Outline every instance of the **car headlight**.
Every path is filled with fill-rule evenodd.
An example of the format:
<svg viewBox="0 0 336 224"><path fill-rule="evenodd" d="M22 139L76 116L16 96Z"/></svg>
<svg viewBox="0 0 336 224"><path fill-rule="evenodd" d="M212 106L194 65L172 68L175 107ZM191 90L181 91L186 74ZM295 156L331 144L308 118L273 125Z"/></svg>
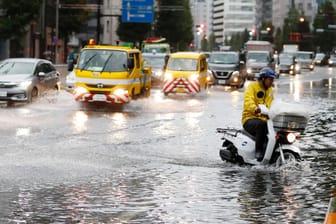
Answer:
<svg viewBox="0 0 336 224"><path fill-rule="evenodd" d="M248 68L247 71L247 73L252 73L252 69L250 68Z"/></svg>
<svg viewBox="0 0 336 224"><path fill-rule="evenodd" d="M24 81L19 84L20 87L26 88L32 84L32 81L30 80L26 81Z"/></svg>
<svg viewBox="0 0 336 224"><path fill-rule="evenodd" d="M153 73L153 75L157 77L161 77L163 73L161 70L159 70Z"/></svg>
<svg viewBox="0 0 336 224"><path fill-rule="evenodd" d="M193 81L200 79L199 78L199 74L191 74L189 79Z"/></svg>
<svg viewBox="0 0 336 224"><path fill-rule="evenodd" d="M166 80L170 80L173 79L173 74L171 73L165 73L164 79Z"/></svg>

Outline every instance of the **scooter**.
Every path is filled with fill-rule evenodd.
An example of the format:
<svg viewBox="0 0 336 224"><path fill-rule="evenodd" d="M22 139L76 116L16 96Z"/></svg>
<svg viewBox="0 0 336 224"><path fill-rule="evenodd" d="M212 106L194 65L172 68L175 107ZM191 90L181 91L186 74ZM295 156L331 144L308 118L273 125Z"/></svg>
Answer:
<svg viewBox="0 0 336 224"><path fill-rule="evenodd" d="M278 109L270 110L264 105L258 105L261 109L261 113L268 116L267 125L268 131L267 135L268 139L264 156L260 162L255 159L255 137L253 136L243 129L229 128L217 128L217 133L221 133L223 142L219 154L222 160L241 165L247 164L252 165L274 165L278 167L287 163L301 161L301 150L296 146L294 144L305 130L308 120L308 116L306 113L298 111L286 111ZM283 109L287 107L279 107Z"/></svg>

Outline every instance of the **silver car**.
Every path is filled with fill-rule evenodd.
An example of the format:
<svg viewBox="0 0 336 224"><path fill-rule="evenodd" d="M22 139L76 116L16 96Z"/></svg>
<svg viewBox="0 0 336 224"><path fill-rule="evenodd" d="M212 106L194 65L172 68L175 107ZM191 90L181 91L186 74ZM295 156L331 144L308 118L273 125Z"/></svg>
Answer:
<svg viewBox="0 0 336 224"><path fill-rule="evenodd" d="M32 102L34 98L38 96L43 92L50 90L60 90L60 75L51 62L47 60L34 58L10 58L4 60L0 62L0 101L7 101L8 103L19 102Z"/></svg>

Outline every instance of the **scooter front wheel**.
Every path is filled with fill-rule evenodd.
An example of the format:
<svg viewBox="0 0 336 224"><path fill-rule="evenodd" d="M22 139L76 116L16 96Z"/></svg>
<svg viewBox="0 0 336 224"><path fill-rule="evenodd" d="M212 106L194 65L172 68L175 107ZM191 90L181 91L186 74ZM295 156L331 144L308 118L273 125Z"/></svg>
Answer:
<svg viewBox="0 0 336 224"><path fill-rule="evenodd" d="M300 161L300 156L296 153L289 151L284 151L283 154L283 160L280 153L277 153L277 156L275 158L275 166L278 167L282 166L286 164L294 164L299 161Z"/></svg>

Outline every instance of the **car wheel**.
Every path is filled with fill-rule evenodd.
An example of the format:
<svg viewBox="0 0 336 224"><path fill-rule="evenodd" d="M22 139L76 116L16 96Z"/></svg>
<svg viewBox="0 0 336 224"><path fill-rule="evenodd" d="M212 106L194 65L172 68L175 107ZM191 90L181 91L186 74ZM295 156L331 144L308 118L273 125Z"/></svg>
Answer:
<svg viewBox="0 0 336 224"><path fill-rule="evenodd" d="M28 103L32 103L37 97L38 95L38 90L35 86L31 91L28 97Z"/></svg>

